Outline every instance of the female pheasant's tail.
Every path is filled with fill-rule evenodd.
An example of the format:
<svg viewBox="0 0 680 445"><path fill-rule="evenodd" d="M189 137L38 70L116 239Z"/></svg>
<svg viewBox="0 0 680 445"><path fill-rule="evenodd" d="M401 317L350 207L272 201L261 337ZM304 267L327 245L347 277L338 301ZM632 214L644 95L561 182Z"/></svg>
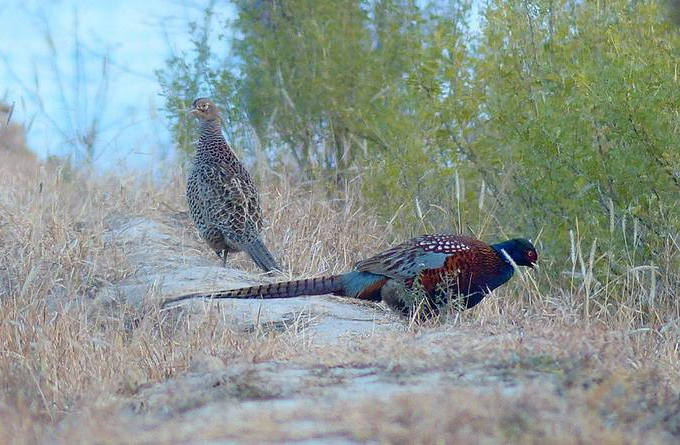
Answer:
<svg viewBox="0 0 680 445"><path fill-rule="evenodd" d="M281 269L276 262L274 258L262 241L259 238L254 241L243 246L243 250L249 254L258 267L267 272L275 270L281 271Z"/></svg>
<svg viewBox="0 0 680 445"><path fill-rule="evenodd" d="M328 276L316 278L274 283L230 290L222 290L213 292L195 293L184 295L167 300L162 304L165 306L186 300L199 298L208 299L243 299L258 298L262 299L291 298L299 296L332 294L341 295L345 295L342 281L343 275Z"/></svg>

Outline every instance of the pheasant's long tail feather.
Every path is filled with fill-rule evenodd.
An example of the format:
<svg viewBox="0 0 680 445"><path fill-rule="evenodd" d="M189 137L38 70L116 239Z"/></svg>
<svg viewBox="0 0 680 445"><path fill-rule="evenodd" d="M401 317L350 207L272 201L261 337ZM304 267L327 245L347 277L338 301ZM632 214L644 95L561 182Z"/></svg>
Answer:
<svg viewBox="0 0 680 445"><path fill-rule="evenodd" d="M256 265L266 272L274 270L281 270L274 258L262 241L258 238L253 242L243 245L243 250L251 256Z"/></svg>
<svg viewBox="0 0 680 445"><path fill-rule="evenodd" d="M342 275L335 275L323 277L283 282L226 290L188 294L166 300L163 304L164 306L186 300L199 298L208 299L243 299L258 298L263 299L290 298L307 295L320 295L329 294L344 295L344 291L342 281Z"/></svg>

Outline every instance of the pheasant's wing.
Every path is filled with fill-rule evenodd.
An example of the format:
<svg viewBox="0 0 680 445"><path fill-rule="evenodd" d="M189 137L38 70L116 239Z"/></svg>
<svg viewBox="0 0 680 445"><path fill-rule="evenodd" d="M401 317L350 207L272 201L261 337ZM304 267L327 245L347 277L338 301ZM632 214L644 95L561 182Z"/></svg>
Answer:
<svg viewBox="0 0 680 445"><path fill-rule="evenodd" d="M355 269L359 271L368 272L400 280L406 280L417 276L420 271L427 269L434 269L443 267L446 261L447 255L439 253L426 253L408 250L410 251L387 251L366 260L356 263Z"/></svg>
<svg viewBox="0 0 680 445"><path fill-rule="evenodd" d="M375 256L355 264L355 270L369 272L397 279L409 279L414 277L424 270L443 268L451 264L462 263L464 259L474 253L475 249L486 245L475 239L459 236L442 234L444 235L427 235L412 239L385 251Z"/></svg>
<svg viewBox="0 0 680 445"><path fill-rule="evenodd" d="M198 181L200 189L199 195L203 197L203 207L205 214L205 218L210 221L233 240L240 243L249 242L257 238L262 223L261 212L258 194L247 171L243 170L242 174L237 175L222 166L211 166L201 171L202 180Z"/></svg>

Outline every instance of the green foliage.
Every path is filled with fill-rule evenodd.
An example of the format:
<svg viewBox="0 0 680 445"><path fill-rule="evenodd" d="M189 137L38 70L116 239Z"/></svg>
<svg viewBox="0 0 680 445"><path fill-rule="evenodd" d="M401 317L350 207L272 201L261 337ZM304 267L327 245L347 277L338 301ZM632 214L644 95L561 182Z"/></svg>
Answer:
<svg viewBox="0 0 680 445"><path fill-rule="evenodd" d="M680 188L680 154L677 150L680 95L677 76L677 61L680 54L680 40L675 28L663 21L662 10L656 2L550 2L498 1L488 8L476 69L486 122L475 145L483 164L512 179L508 195L516 211L512 218L522 227L545 230L544 242L556 248L567 245L568 231L578 219L587 229L589 236L610 243L610 247L622 249L625 240L617 230L626 218L630 222L624 229L629 242L643 243L647 248L638 250L645 257L656 251L667 234L676 233L680 226L676 210ZM641 236L633 240L633 230Z"/></svg>
<svg viewBox="0 0 680 445"><path fill-rule="evenodd" d="M366 195L386 218L390 218L398 208L402 208L401 217L395 220L398 230L411 232L451 225L449 216L453 208L454 169L459 162L458 154L441 146L441 139L458 140L479 106L469 92L472 77L465 15L469 6L463 1L445 9L430 7L421 11L415 1L404 0L320 2L308 0L291 0L284 2L237 2L240 13L237 25L243 37L234 44L244 81L242 93L250 121L261 140L280 149L279 154L291 157L299 169L308 176L335 179L361 175ZM442 192L451 192L448 200L441 202Z"/></svg>
<svg viewBox="0 0 680 445"><path fill-rule="evenodd" d="M311 176L338 176L375 158L376 151L392 152L391 140L384 140L382 134L400 126L399 139L406 133L410 113L405 81L418 74L416 62L422 59L428 32L423 16L412 0L318 2L313 0L291 0L284 2L262 1L238 1L239 18L236 23L243 37L235 43L234 51L242 62L240 66L244 81L242 93L250 121L262 140L284 149L302 171Z"/></svg>
<svg viewBox="0 0 680 445"><path fill-rule="evenodd" d="M217 60L209 50L210 10L202 27L192 27L196 52L172 58L160 76L180 147L192 138L183 132L191 128L177 112L206 85L219 102L232 108L231 125L255 133L274 163L292 165L303 176L328 179L329 189L341 178L360 177L367 200L403 235L432 230L472 231L489 239L508 235L541 236L543 250L553 257L569 259L570 230L578 225L582 236L597 242L608 254L606 264L614 267L652 261L661 245L678 236L680 221L677 210L680 182L678 57L680 52L678 29L667 20L667 10L658 1L492 0L481 11L483 19L471 27L470 5L466 2L429 2L424 9L414 0L341 0L335 3L306 0L235 0L238 18L231 26L237 30L232 59Z"/></svg>

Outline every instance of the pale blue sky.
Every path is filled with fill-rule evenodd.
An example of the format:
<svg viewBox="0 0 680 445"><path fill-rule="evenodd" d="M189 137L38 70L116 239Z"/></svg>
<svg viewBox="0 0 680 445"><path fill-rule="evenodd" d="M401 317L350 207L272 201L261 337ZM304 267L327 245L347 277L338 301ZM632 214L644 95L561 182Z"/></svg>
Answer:
<svg viewBox="0 0 680 445"><path fill-rule="evenodd" d="M67 142L76 127L85 127L98 108L102 109L101 136L96 162L102 167L113 167L121 164L142 165L172 152L172 144L161 109L163 101L154 70L162 68L171 51L184 51L189 49L187 22L199 20L208 1L121 0L117 1L39 0L1 0L0 5L0 99L16 103L15 121L32 122L29 134L29 144L39 155L66 154L74 144ZM109 54L109 76L108 93L104 100L95 100L102 83L102 57ZM82 50L83 69L76 74L74 59L74 31L77 16ZM46 30L48 26L53 39L57 57L51 57ZM224 5L217 20L223 20L233 12ZM53 66L55 59L62 77L60 90ZM85 91L75 88L79 76Z"/></svg>
<svg viewBox="0 0 680 445"><path fill-rule="evenodd" d="M0 100L17 103L13 121L30 124L29 145L39 156L74 154L74 137L101 110L100 136L95 155L96 165L108 169L123 165L144 167L155 160L172 155L172 142L162 110L163 100L154 71L163 67L170 54L190 50L192 45L188 40L188 22L201 20L209 0L90 0L0 0ZM218 1L215 19L223 32L223 23L235 14L228 2ZM76 16L82 52L82 70L76 73L74 60ZM97 94L102 84L103 55L109 55L107 96L98 98ZM221 57L228 55L228 43L215 39L210 42L214 51ZM475 29L479 19L477 15L478 5L474 3L472 24ZM53 40L54 56L47 38L48 30ZM74 87L79 84L83 86L80 92ZM60 80L54 75L60 73Z"/></svg>

